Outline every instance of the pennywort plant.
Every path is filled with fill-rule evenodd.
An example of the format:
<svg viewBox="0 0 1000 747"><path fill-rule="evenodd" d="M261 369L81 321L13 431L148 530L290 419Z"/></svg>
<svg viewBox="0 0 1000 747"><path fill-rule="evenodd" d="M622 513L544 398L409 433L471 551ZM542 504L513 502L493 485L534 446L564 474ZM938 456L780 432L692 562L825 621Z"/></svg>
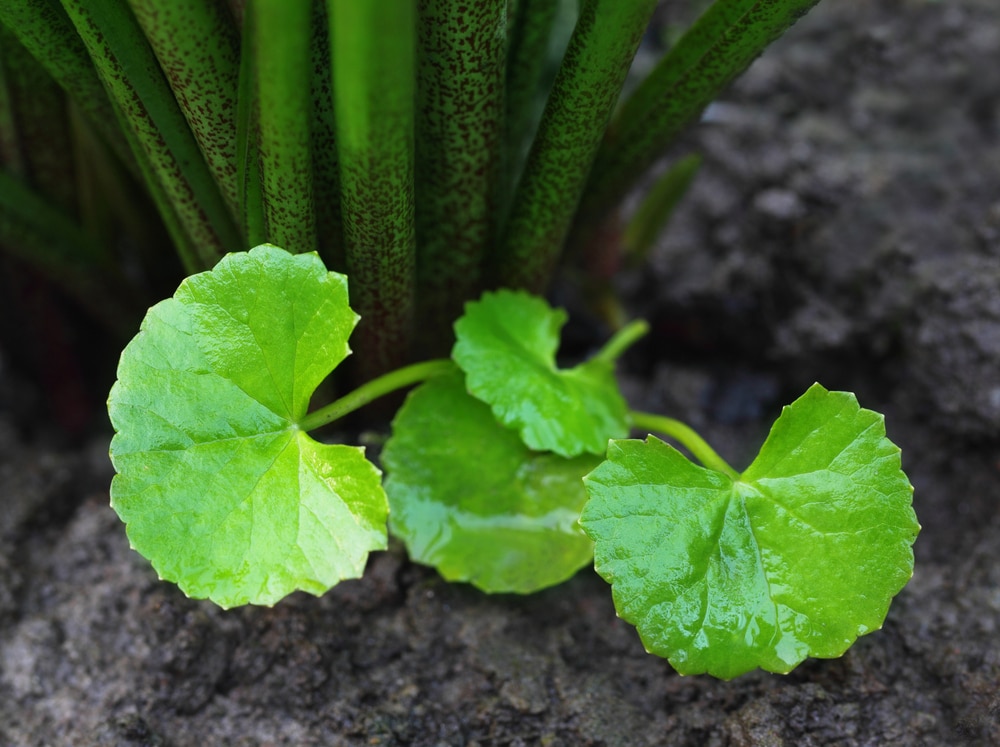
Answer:
<svg viewBox="0 0 1000 747"><path fill-rule="evenodd" d="M488 592L526 593L558 583L591 562L610 583L620 615L636 625L648 649L669 658L678 671L730 677L757 667L784 673L808 656L835 656L882 623L890 600L910 576L916 524L909 485L879 415L861 408L852 395L813 387L782 413L756 460L743 473L730 468L692 429L665 416L631 411L615 383L615 360L645 330L641 321L623 325L602 350L570 370L557 367L555 357L565 316L540 298L560 263L573 263L605 278L626 251L639 262L697 168L696 155L677 160L623 227L619 209L624 196L722 89L817 0L716 0L624 98L630 66L658 4L655 0L23 0L0 3L0 250L64 289L126 340L157 286L175 287L171 255L187 277L172 297L153 306L121 358L109 404L114 435L112 500L134 547L186 593L224 605L273 604L296 589L321 594L343 579L356 577L392 531L415 560ZM379 471L356 446L322 443L308 434L385 395L414 386L394 419ZM661 434L685 446L699 466L653 435L632 441L634 430ZM358 351L352 377L341 375L349 338ZM347 394L311 409L318 386Z"/></svg>
<svg viewBox="0 0 1000 747"><path fill-rule="evenodd" d="M123 354L108 406L114 427L112 505L126 524L131 545L187 594L223 605L272 604L296 589L321 594L343 579L361 576L369 552L387 547L387 529L403 541L412 560L434 566L447 580L466 581L485 591L527 593L561 582L589 563L611 584L618 614L637 627L647 650L668 658L677 671L730 678L756 668L786 673L807 657L839 657L859 636L881 627L891 599L913 574L912 544L919 529L911 504L912 488L900 466L899 449L886 438L882 416L860 407L853 395L814 385L782 413L753 463L740 473L728 465L690 428L665 416L629 410L614 379L615 360L647 330L641 321L625 327L590 359L570 369L558 368L555 357L565 314L524 291L499 290L470 303L454 326L452 357L421 362L384 374L323 408L309 410L313 392L349 352L348 340L359 318L348 305L347 280L311 253L293 255L269 244L226 256L213 270L186 278L173 297L154 306ZM382 455L385 478L357 446L319 443L307 434L383 395L416 384L397 414ZM689 449L701 466L655 436L629 440L631 429L661 432Z"/></svg>

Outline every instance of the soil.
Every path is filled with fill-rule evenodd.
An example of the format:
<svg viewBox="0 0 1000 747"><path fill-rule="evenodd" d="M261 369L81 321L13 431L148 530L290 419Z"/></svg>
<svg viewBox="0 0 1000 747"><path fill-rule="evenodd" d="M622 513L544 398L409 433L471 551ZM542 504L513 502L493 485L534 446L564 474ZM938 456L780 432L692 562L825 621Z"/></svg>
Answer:
<svg viewBox="0 0 1000 747"><path fill-rule="evenodd" d="M645 265L618 278L630 311L654 321L654 335L623 363L623 383L635 406L687 419L738 468L751 460L777 410L813 382L856 391L863 405L885 412L888 434L901 445L923 530L917 542L915 577L895 601L883 629L863 638L841 659L808 661L786 677L754 672L726 683L702 676L681 678L663 661L645 653L632 627L616 619L607 586L591 570L533 597L487 596L408 562L398 547L373 556L365 578L342 584L320 599L298 593L274 607L228 610L186 598L129 550L122 526L108 506L107 431L76 445L58 444L15 417L34 390L0 363L0 702L0 745L414 745L1000 745L1000 68L1000 5L994 0L826 0L740 78L677 152L699 149L706 159L695 185Z"/></svg>

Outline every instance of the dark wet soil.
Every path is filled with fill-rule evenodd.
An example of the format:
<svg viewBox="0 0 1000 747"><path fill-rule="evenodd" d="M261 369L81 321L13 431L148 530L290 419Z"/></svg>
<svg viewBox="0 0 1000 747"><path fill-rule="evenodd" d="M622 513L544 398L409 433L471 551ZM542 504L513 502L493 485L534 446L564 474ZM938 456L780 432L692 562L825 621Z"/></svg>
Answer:
<svg viewBox="0 0 1000 747"><path fill-rule="evenodd" d="M662 411L692 423L738 467L748 463L780 406L813 382L856 391L863 405L886 412L888 435L901 445L922 525L915 576L891 609L884 629L863 638L840 660L809 661L787 676L754 673L729 682L676 675L665 662L644 653L633 628L616 619L606 584L588 570L560 587L529 597L487 596L409 563L398 549L373 556L365 579L342 584L321 599L297 594L274 607L228 611L185 598L128 549L123 528L108 506L107 433L75 448L53 447L41 436L26 440L6 407L0 422L0 745L550 745L1000 745L1000 5L993 0L825 0L720 101L684 146L701 149L706 161L692 192L646 266L619 279L632 311L654 321L654 336L624 364L623 381L635 407ZM31 388L13 377L0 358L0 403L11 404Z"/></svg>

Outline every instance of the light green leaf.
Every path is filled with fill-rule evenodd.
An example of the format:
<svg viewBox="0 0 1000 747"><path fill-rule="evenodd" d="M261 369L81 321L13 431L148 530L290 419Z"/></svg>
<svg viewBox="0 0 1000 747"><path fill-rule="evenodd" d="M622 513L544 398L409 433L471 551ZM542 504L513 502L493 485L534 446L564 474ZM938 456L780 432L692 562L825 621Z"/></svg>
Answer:
<svg viewBox="0 0 1000 747"><path fill-rule="evenodd" d="M582 534L577 522L586 497L581 478L599 461L588 454L572 459L529 451L515 433L498 424L487 406L466 393L460 372L431 379L410 394L393 423L393 434L381 455L388 474L386 486L391 508L391 531L405 542L412 560L434 566L448 581L468 581L484 591L528 593L565 581L592 559L592 542Z"/></svg>
<svg viewBox="0 0 1000 747"><path fill-rule="evenodd" d="M108 408L116 432L110 450L117 473L111 485L112 505L126 524L131 546L150 560L162 578L175 582L192 598L209 598L225 608L243 604L272 604L298 588L319 595L342 579L361 575L369 551L385 548L387 503L378 471L355 446L317 444L298 427L316 387L350 352L346 342L358 318L348 305L346 277L327 271L316 254L293 255L267 244L246 253L227 255L213 270L187 278L173 296L150 309L139 333L123 352Z"/></svg>
<svg viewBox="0 0 1000 747"><path fill-rule="evenodd" d="M557 369L555 361L560 331L567 318L565 311L551 309L545 301L523 292L502 290L495 293L486 293L480 301L466 304L466 314L455 323L457 340L451 355L467 375L466 382L470 394L490 405L495 416L504 424L519 431L525 444L535 450L551 451L569 458L586 452L603 456L609 439L628 435L627 408L615 382L613 362L593 359L570 369Z"/></svg>
<svg viewBox="0 0 1000 747"><path fill-rule="evenodd" d="M595 568L611 584L618 614L636 626L648 651L667 658L681 674L707 673L728 679L758 667L783 674L808 657L839 657L858 637L881 627L891 601L913 574L912 544L920 528L911 506L912 487L900 467L899 449L885 437L883 416L861 407L850 393L828 391L816 383L796 402L785 408L753 464L736 481L721 473L696 466L671 447L656 439L612 441L606 461L584 479L590 497L580 522L595 543Z"/></svg>

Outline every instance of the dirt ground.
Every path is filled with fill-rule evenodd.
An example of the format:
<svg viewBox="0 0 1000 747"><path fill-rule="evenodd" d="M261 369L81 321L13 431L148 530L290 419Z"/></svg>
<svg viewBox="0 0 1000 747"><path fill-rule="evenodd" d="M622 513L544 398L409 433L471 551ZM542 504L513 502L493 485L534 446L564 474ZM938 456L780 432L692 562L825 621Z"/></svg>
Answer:
<svg viewBox="0 0 1000 747"><path fill-rule="evenodd" d="M32 388L0 365L0 746L397 745L692 745L1000 745L1000 67L1000 5L994 0L825 0L709 110L707 120L684 144L706 156L696 184L646 266L619 278L632 312L653 321L653 336L623 362L622 380L634 406L686 419L739 468L749 463L779 408L813 382L856 391L863 405L886 412L888 436L901 445L923 530L916 543L916 575L892 606L884 629L863 638L840 660L808 661L786 677L754 672L730 682L676 675L666 662L645 654L632 627L616 619L607 586L591 570L558 587L530 597L487 596L409 563L398 547L373 556L365 579L342 584L319 600L299 593L274 607L224 611L186 598L128 549L123 527L108 506L107 431L76 448L56 447L40 434L27 439L17 412Z"/></svg>

